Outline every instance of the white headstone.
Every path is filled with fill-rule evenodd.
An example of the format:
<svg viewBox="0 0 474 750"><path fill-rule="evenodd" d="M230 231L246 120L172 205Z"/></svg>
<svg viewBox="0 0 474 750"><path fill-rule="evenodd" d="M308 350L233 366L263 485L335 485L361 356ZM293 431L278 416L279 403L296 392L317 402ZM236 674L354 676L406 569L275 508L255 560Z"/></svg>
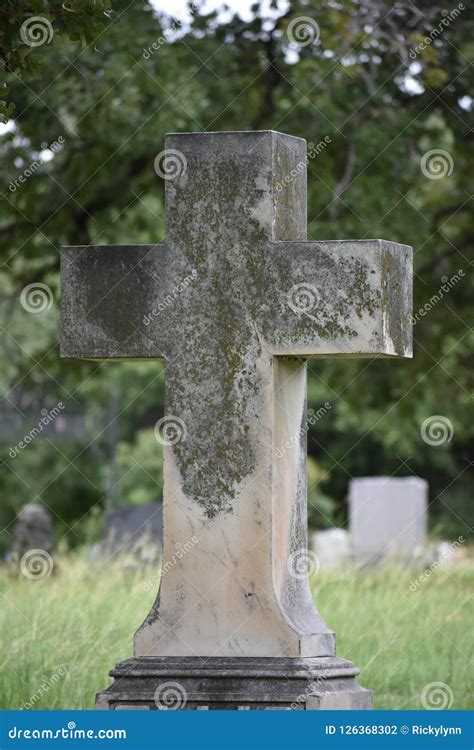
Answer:
<svg viewBox="0 0 474 750"><path fill-rule="evenodd" d="M332 528L330 529L314 532L312 536L312 549L316 556L321 570L328 570L344 566L348 564L350 559L350 536L347 530L339 528Z"/></svg>
<svg viewBox="0 0 474 750"><path fill-rule="evenodd" d="M386 559L408 561L416 558L422 553L426 544L427 524L428 486L426 481L417 477L381 477L354 478L349 485L349 504L351 544L353 556L356 561L366 563L375 563Z"/></svg>

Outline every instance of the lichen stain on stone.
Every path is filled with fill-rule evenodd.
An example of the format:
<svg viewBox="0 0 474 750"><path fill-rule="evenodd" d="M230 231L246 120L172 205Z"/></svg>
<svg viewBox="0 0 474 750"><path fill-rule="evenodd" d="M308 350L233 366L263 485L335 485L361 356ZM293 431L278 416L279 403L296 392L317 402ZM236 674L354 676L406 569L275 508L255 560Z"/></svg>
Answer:
<svg viewBox="0 0 474 750"><path fill-rule="evenodd" d="M291 347L291 341L314 348L316 354L318 340L323 341L349 340L360 335L360 326L356 321L366 322L368 318L374 318L380 303L380 292L370 281L370 266L364 259L343 257L336 260L327 253L321 252L314 259L308 258L310 247L303 256L299 251L297 259L287 258L279 259L278 276L274 276L271 281L272 286L279 291L279 305L276 315L274 305L270 305L268 319L264 323L265 335L278 346L284 346L286 340ZM305 283L314 289L317 296L314 307L299 313L290 307L288 300L293 286ZM274 316L274 331L270 330Z"/></svg>
<svg viewBox="0 0 474 750"><path fill-rule="evenodd" d="M255 471L257 465L256 450L261 429L257 421L270 386L257 364L262 354L260 339L273 342L290 353L292 347L306 346L317 353L319 342L339 342L342 351L350 349L350 341L357 338L364 344L380 306L380 293L374 268L360 252L351 254L325 249L324 244L296 242L287 256L277 252L279 243L271 242L271 229L266 225L271 198L273 176L230 157L228 162L199 163L199 180L189 180L185 192L177 188L172 192L173 248L177 254L176 271L184 275L189 267L198 269L198 279L167 315L170 366L167 371L167 412L184 420L188 437L172 447L180 475L183 491L187 497L200 505L205 516L211 518L232 512L243 481ZM293 285L304 280L315 285L320 296L316 310L298 316L288 305L287 294ZM197 192L193 215L187 213L193 191ZM207 187L206 199L202 198L202 185Z"/></svg>
<svg viewBox="0 0 474 750"><path fill-rule="evenodd" d="M200 170L200 180L209 187L207 200L201 202L181 233L175 231L174 242L179 248L182 268L193 267L198 268L198 279L183 297L178 311L170 311L170 365L167 370L168 413L179 416L187 426L187 437L172 447L185 495L200 505L205 516L211 518L232 512L242 481L256 469L256 429L255 414L260 412L265 384L256 364L261 352L252 319L256 302L249 295L249 289L262 288L261 281L254 278L257 267L254 262L262 241L262 216L245 211L245 196L251 193L253 206L261 204L265 213L266 199L263 189L256 189L250 171L211 163ZM220 205L236 213L233 225L222 219ZM184 208L177 190L173 210L178 216Z"/></svg>
<svg viewBox="0 0 474 750"><path fill-rule="evenodd" d="M156 282L147 270L163 251L163 246L153 246L153 255L148 258L150 247L136 246L73 248L67 250L70 260L69 265L62 269L63 288L68 292L62 295L67 299L67 327L63 326L66 347L70 337L76 339L75 348L83 356L135 356L134 347L142 346L142 356L152 356L157 350L157 342L148 338L144 332L142 318L148 307L152 307L157 291ZM134 293L140 288L140 295Z"/></svg>
<svg viewBox="0 0 474 750"><path fill-rule="evenodd" d="M410 309L409 292L409 275L411 271L407 262L407 255L409 251L405 246L391 248L385 245L382 249L382 269L381 273L383 325L385 336L389 338L387 344L391 343L393 347L393 353L404 354L411 351L411 323L405 312Z"/></svg>

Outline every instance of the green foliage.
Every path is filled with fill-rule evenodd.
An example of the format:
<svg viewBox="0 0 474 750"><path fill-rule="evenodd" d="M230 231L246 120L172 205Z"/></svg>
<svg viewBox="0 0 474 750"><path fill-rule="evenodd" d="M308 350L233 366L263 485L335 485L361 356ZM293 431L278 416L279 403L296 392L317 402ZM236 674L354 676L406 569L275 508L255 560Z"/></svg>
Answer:
<svg viewBox="0 0 474 750"><path fill-rule="evenodd" d="M100 465L100 458L89 451L83 452L83 447L79 441L59 439L41 439L37 438L20 452L15 459L10 459L10 470L4 473L2 484L3 501L0 513L0 520L2 531L0 538L0 550L4 551L10 545L12 524L21 506L27 502L42 502L51 512L57 542L67 546L77 546L86 540L81 522L87 521L90 514L103 497L103 492L97 482Z"/></svg>
<svg viewBox="0 0 474 750"><path fill-rule="evenodd" d="M116 486L124 499L156 498L155 480L160 482L159 452L153 460L143 441L163 412L163 369L154 363L60 362L57 349L58 247L62 244L150 243L164 240L164 189L153 168L154 157L163 149L165 132L275 128L319 143L326 135L332 140L308 165L309 236L314 239L381 237L414 245L414 311L421 309L460 268L466 275L416 322L414 360L317 360L310 362L309 401L315 410L327 400L333 408L308 431L308 450L328 476L323 489L336 505L335 516L328 502L320 496L320 515L342 522L348 480L355 475L416 473L429 480L432 524L439 534L468 533L468 459L474 425L467 415L471 370L469 261L473 242L470 207L473 143L469 137L472 115L472 69L466 64L472 53L474 10L469 7L414 59L409 53L439 22L443 6L422 0L416 4L424 15L416 15L408 2L389 12L381 0L362 3L292 2L289 10L269 18L259 3L250 22L231 14L194 12L189 26L170 32L171 18L156 14L147 2L114 1L114 14L102 25L107 4L83 1L71 12L67 3L2 3L3 47L10 58L6 79L16 114L0 141L2 164L0 214L1 285L5 325L1 378L5 396L13 403L19 390L65 401L67 408L87 405L106 421L112 391L118 395L119 464L126 472L137 449L144 450L146 471L132 470L139 486L123 477ZM22 484L23 474L39 496L69 521L77 521L98 502L103 506L110 472L109 430L100 430L90 445L82 446L80 472L45 444L32 446L11 464L5 443L2 495L16 509L30 494ZM20 59L19 27L24 16L32 12L49 18L55 31L53 39ZM54 307L38 315L26 315L18 305L23 286L40 282L53 289ZM455 430L451 441L438 447L426 444L419 433L424 419L439 414L449 418ZM298 48L288 40L288 24L293 18L310 15L319 24L319 41ZM454 169L442 179L428 179L420 167L424 155L432 149L446 150ZM101 37L80 49L68 37L87 29ZM49 481L57 460L64 469L52 499ZM17 180L34 162L39 165L22 183ZM60 138L65 142L58 151L43 148ZM76 453L60 447L74 465Z"/></svg>
<svg viewBox="0 0 474 750"><path fill-rule="evenodd" d="M330 478L327 471L321 470L316 461L312 456L308 456L307 463L307 485L308 507L308 524L310 528L319 529L329 528L336 525L336 513L337 505L334 499L325 494L321 489L321 485Z"/></svg>
<svg viewBox="0 0 474 750"><path fill-rule="evenodd" d="M117 483L119 498L118 504L123 505L144 503L152 500L161 499L163 480L163 447L157 441L152 428L136 432L134 443L122 442L118 445L116 462L118 478Z"/></svg>
<svg viewBox="0 0 474 750"><path fill-rule="evenodd" d="M32 78L40 75L47 50L44 46L51 43L55 35L68 37L69 41L78 43L79 47L83 44L93 44L97 37L103 30L110 13L110 0L16 0L4 0L0 8L0 66L3 72L16 76ZM7 122L8 118L16 115L14 102L0 101L0 121ZM8 96L8 89L3 87L3 95Z"/></svg>

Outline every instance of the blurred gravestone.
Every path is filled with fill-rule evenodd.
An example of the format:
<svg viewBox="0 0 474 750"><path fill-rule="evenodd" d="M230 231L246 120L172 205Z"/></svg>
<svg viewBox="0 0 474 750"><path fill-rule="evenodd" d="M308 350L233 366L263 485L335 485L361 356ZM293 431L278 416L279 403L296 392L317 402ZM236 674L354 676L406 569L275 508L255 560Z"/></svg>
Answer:
<svg viewBox="0 0 474 750"><path fill-rule="evenodd" d="M135 558L144 562L150 562L160 558L162 545L162 504L157 502L143 504L124 506L106 511L103 524L102 541L100 545L102 554L115 556L126 554L132 554Z"/></svg>
<svg viewBox="0 0 474 750"><path fill-rule="evenodd" d="M352 552L355 561L370 565L382 561L407 562L415 560L423 554L426 545L427 529L428 486L426 481L417 477L381 477L360 478L351 480L349 490L349 517Z"/></svg>
<svg viewBox="0 0 474 750"><path fill-rule="evenodd" d="M333 528L325 530L317 531L312 534L312 549L316 556L320 570L328 570L344 566L348 564L350 559L350 536L347 530L339 528Z"/></svg>
<svg viewBox="0 0 474 750"><path fill-rule="evenodd" d="M11 553L12 561L19 562L28 551L35 550L41 550L51 554L53 549L53 526L50 512L43 506L38 504L30 503L23 506L18 516L14 526Z"/></svg>
<svg viewBox="0 0 474 750"><path fill-rule="evenodd" d="M154 167L166 180L166 241L163 245L63 247L61 255L62 315L61 356L72 358L164 358L166 362L166 401L160 441L165 444L163 570L158 597L135 637L135 658L118 664L112 673L117 682L97 697L97 707L115 710L118 705L151 708L280 709L370 708L371 695L356 683L357 668L335 656L335 635L316 610L308 581L306 462L306 360L312 356L342 357L411 356L411 248L386 241L306 241L306 141L273 131L171 134ZM180 558L174 550L196 538ZM167 300L166 313L160 312L159 300ZM183 290L181 280L192 277L192 283Z"/></svg>

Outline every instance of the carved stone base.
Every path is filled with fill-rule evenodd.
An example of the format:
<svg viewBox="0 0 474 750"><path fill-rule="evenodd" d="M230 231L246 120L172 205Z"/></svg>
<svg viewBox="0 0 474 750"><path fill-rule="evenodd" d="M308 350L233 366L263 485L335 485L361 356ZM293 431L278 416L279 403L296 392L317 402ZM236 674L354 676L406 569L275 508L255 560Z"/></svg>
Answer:
<svg viewBox="0 0 474 750"><path fill-rule="evenodd" d="M97 694L96 708L106 710L166 710L171 709L204 710L321 710L330 709L343 710L372 708L372 692L359 686L355 679L359 671L351 662L335 657L301 658L192 657L139 657L120 662L109 674L116 679L111 687Z"/></svg>

